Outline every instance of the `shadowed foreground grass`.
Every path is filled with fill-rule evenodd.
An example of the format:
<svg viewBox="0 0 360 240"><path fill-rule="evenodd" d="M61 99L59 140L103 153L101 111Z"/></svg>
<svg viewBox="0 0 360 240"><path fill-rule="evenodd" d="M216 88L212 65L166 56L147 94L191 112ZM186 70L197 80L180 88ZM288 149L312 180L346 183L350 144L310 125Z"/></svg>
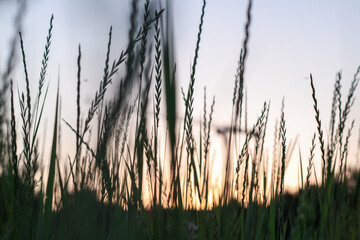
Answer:
<svg viewBox="0 0 360 240"><path fill-rule="evenodd" d="M244 40L235 76L230 127L227 136L227 153L223 158L226 166L223 171L224 181L217 195L210 184L212 178L210 156L212 120L215 98L209 103L204 90L204 105L200 128L195 128L193 123L194 89L196 78L196 69L206 8L206 0L203 4L188 89L183 91L182 99L176 96L177 85L171 7L168 1L165 9L152 9L148 0L141 7L139 1L133 0L131 10L127 45L116 60L111 61L112 28L110 28L103 76L89 109L83 110L81 104L81 45L78 50L77 69L76 124L61 118L58 90L54 113L55 119L51 129L51 155L41 158L38 135L48 88L46 77L51 45L54 17L50 20L36 96L30 93L26 53L27 42L20 33L18 38L21 51L26 91L14 93L13 81L9 77L13 68L10 57L8 68L1 76L0 113L0 235L2 239L341 239L360 239L360 172L347 168L348 146L354 123L347 121L359 80L360 67L355 73L347 96L342 98L341 83L342 79L341 72L337 73L332 100L329 135L325 141L316 95L314 79L310 74L309 90L312 94L315 120L317 124L307 162L300 157L300 171L299 191L296 196L284 192L284 175L295 144L287 140L285 102L283 101L279 124L275 126L275 139L271 164L263 152L270 106L270 102L265 102L254 125L247 124L244 94L244 75L250 29L252 1L248 5ZM74 132L76 156L60 154L59 145L60 125ZM121 79L119 86L114 86L116 94L111 98L105 98L110 83L117 78ZM177 105L185 104L184 120L177 120ZM322 162L321 176L317 176L312 163L318 160ZM91 128L96 139L94 146L88 141ZM320 149L321 158L316 159L314 153ZM153 116L146 114L148 109L154 109ZM19 106L14 106L14 98L19 98ZM166 114L166 121L160 119L160 114ZM307 173L302 173L303 165L307 165ZM316 184L309 184L313 174ZM130 121L136 124L134 129L130 129ZM166 139L160 138L161 134L166 135ZM49 169L42 168L45 162ZM86 113L85 118L81 118L82 113ZM137 22L141 15L142 23ZM134 136L130 142L129 134Z"/></svg>

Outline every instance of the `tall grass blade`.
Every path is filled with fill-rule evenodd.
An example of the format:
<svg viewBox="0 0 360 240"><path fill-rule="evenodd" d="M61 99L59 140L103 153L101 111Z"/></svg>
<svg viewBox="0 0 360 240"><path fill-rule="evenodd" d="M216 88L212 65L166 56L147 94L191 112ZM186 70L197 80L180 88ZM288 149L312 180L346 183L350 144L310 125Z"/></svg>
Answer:
<svg viewBox="0 0 360 240"><path fill-rule="evenodd" d="M53 193L55 174L55 166L57 155L56 157L57 150L57 146L58 124L58 115L59 107L58 109L59 101L59 86L58 86L56 103L55 110L55 116L54 125L53 136L49 169L49 173L47 182L46 193L45 203L44 208L44 212L42 224L43 229L42 231L42 235L44 239L45 239L49 238L51 227L52 204L53 200Z"/></svg>

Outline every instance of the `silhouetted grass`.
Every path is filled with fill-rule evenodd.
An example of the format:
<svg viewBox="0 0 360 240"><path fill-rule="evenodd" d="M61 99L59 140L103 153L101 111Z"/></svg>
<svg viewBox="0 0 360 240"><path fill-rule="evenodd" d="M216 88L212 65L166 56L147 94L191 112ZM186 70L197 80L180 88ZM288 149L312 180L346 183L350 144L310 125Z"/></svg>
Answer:
<svg viewBox="0 0 360 240"><path fill-rule="evenodd" d="M197 140L194 125L195 77L206 8L206 0L202 5L197 39L187 93L182 92L185 107L184 120L177 120L177 86L176 61L171 8L171 1L167 1L166 9L152 8L149 0L144 1L143 13L139 1L133 0L131 5L130 24L127 46L117 59L111 61L112 27L110 29L102 78L83 122L81 118L83 107L81 103L81 49L79 44L77 63L77 95L73 97L76 102L76 120L74 124L64 120L76 140L74 157L61 157L67 153L59 154L60 116L60 92L58 86L52 135L51 155L40 158L37 135L43 113L47 90L42 94L46 79L54 20L52 15L44 51L37 94L33 98L30 92L25 49L27 42L19 33L26 92L18 92L19 106L14 105L13 81L8 79L14 61L9 57L8 68L2 76L4 85L0 90L9 91L10 114L0 109L0 235L2 239L340 239L360 239L360 173L354 169L347 169L349 145L354 123L346 124L359 80L360 67L355 73L346 99L343 105L341 90L341 72L337 74L332 100L328 140L324 136L318 101L316 97L314 78L310 75L309 93L311 90L317 131L312 139L305 179L303 175L301 154L299 191L294 195L285 192L285 173L296 143L287 139L285 103L283 99L280 119L275 125L273 154L264 154L264 147L271 101L265 102L253 127L247 127L247 99L245 91L245 128L240 127L243 101L245 63L250 29L252 0L248 4L243 47L235 74L230 125L222 173L224 179L218 192L211 184L212 174L211 151L213 147L212 126L215 96L209 105L205 87L202 117ZM317 137L319 141L322 176L318 179L314 167ZM114 79L121 79L119 87L112 98L104 96ZM90 143L90 128L97 131L95 144ZM154 118L149 121L148 109L154 109ZM6 102L5 95L0 95L1 107ZM22 134L22 144L17 141L18 135ZM42 165L49 165L49 169L40 170ZM311 176L315 177L315 185L310 183ZM161 119L161 114L166 115L166 122ZM142 23L137 21L142 12ZM136 126L134 130L130 126L132 121ZM96 116L98 120L97 125L93 120ZM61 167L60 162L65 162L65 167ZM162 100L166 105L162 110ZM18 132L16 126L22 126Z"/></svg>

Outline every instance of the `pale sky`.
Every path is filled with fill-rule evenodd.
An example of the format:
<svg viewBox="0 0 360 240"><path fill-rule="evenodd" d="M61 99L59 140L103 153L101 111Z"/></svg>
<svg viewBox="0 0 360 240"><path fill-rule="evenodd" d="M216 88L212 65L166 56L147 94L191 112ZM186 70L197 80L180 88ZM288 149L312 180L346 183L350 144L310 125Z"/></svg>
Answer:
<svg viewBox="0 0 360 240"><path fill-rule="evenodd" d="M247 57L245 81L248 93L249 124L254 123L261 110L264 101L272 100L267 133L267 147L271 156L275 119L280 117L281 100L285 96L285 114L288 140L293 139L299 134L299 142L304 160L307 161L312 135L316 130L309 78L309 73L313 73L325 138L327 132L332 94L336 71L343 70L343 95L346 95L355 70L360 63L360 33L358 27L360 20L360 1L310 0L295 1L275 0L255 0L253 6L248 58ZM49 113L48 117L50 124L54 110L57 75L60 67L63 118L75 125L76 77L77 46L81 42L82 50L82 79L87 79L82 84L82 108L85 113L102 77L109 29L113 25L113 39L111 59L117 58L121 50L125 48L128 28L129 1L103 0L60 1L50 0L34 0L29 2L24 21L23 36L32 90L34 94L39 76L41 61L51 14L55 17L47 80L51 82L45 111ZM206 8L195 83L195 104L194 117L198 119L202 111L203 97L203 87L207 87L208 105L214 94L216 98L214 120L214 126L227 126L230 122L232 96L236 67L244 35L245 16L247 1L241 0L208 0ZM201 11L202 0L174 0L174 22L178 80L178 86L187 89L194 52ZM0 72L4 68L10 39L13 34L13 17L16 9L13 1L0 1ZM349 160L354 158L360 118L360 104L357 98L347 122L356 119L353 135L351 139ZM297 185L298 153L297 146L285 180L286 185L293 186ZM14 79L20 90L24 89L24 80L20 58L18 58L18 65ZM63 125L63 137L75 142L73 134ZM317 153L315 166L320 170L320 155ZM214 138L213 149L221 142L218 138ZM359 97L359 89L354 96ZM212 136L217 136L214 130Z"/></svg>

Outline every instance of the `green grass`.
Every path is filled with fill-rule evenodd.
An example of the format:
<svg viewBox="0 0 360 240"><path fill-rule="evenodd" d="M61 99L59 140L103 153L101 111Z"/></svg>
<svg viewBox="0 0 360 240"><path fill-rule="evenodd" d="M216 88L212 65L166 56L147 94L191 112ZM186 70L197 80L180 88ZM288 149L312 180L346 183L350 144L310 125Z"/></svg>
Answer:
<svg viewBox="0 0 360 240"><path fill-rule="evenodd" d="M171 8L169 0L164 9L150 7L150 1L144 1L143 11L139 11L140 1L132 1L127 46L114 61L110 60L112 41L112 26L110 28L102 79L84 119L80 118L85 109L81 105L81 58L82 54L80 44L78 49L77 70L76 122L72 123L60 117L60 98L59 85L54 113L43 113L48 87L46 74L50 53L52 31L56 31L56 20L52 15L44 52L37 92L34 98L29 88L30 80L27 73L26 42L20 33L18 46L21 50L26 91L14 93L13 82L9 77L12 70L11 61L2 77L1 93L11 93L0 95L0 233L1 239L340 239L360 239L360 172L347 167L350 138L355 122L348 123L348 119L359 80L360 66L355 73L348 93L344 101L341 92L341 72L336 76L332 101L329 136L326 140L315 91L316 79L310 74L309 91L312 95L316 127L308 157L299 156L299 192L294 195L285 192L285 175L287 166L297 141L287 141L285 103L283 99L279 121L276 125L272 158L265 156L264 151L270 107L270 101L264 103L257 120L253 125L247 122L247 100L244 75L250 30L252 0L248 4L244 43L236 72L233 92L231 120L225 155L224 181L217 195L212 191L210 181L213 177L211 173L212 121L216 102L214 97L209 101L204 88L204 103L200 128L194 127L194 97L197 66L201 43L203 24L206 20L206 0L201 10L198 33L187 91L182 95L185 108L183 121L177 121L179 112L176 108L180 99L176 94L178 88ZM39 137L42 115L55 113L51 155L40 158ZM75 157L59 151L60 124L73 132L75 141ZM105 96L116 73L122 82L113 96ZM313 163L318 160L322 162L321 176L317 176ZM89 142L89 131L95 132L95 145ZM14 106L14 97L19 97L19 106ZM154 115L146 114L148 109L153 109ZM320 151L321 158L315 157L315 151ZM140 12L143 12L142 22L138 22ZM130 122L135 122L135 129L130 128ZM43 165L49 165L49 169L41 170ZM61 168L60 162L65 162L66 168ZM311 184L310 177L315 178L315 184ZM161 114L166 115L166 119L159 118ZM10 112L6 107L10 103ZM20 135L23 142L17 140Z"/></svg>

